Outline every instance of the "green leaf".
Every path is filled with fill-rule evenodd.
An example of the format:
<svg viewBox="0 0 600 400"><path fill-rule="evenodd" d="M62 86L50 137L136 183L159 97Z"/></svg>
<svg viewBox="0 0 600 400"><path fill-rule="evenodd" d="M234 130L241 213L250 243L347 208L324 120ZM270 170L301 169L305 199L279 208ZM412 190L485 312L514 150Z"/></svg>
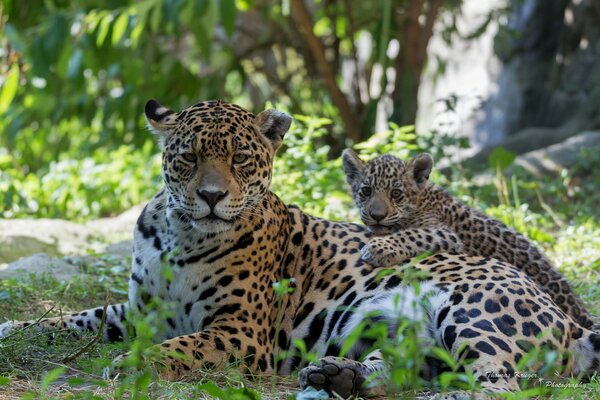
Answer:
<svg viewBox="0 0 600 400"><path fill-rule="evenodd" d="M9 384L13 381L10 378L2 376L0 376L0 386L10 385Z"/></svg>
<svg viewBox="0 0 600 400"><path fill-rule="evenodd" d="M441 348L437 347L433 347L435 348L432 348L432 353L440 360L447 364L452 370L456 370L456 363L452 356L445 350Z"/></svg>
<svg viewBox="0 0 600 400"><path fill-rule="evenodd" d="M231 37L235 29L235 25L237 13L237 8L234 0L219 0L220 12L221 20L228 36Z"/></svg>
<svg viewBox="0 0 600 400"><path fill-rule="evenodd" d="M516 154L505 149L501 146L494 149L489 156L488 161L489 167L493 170L499 169L501 173L506 170L514 161L516 158Z"/></svg>
<svg viewBox="0 0 600 400"><path fill-rule="evenodd" d="M103 44L108 34L111 22L113 17L109 14L105 14L102 18L99 23L99 27L97 33L96 39L96 43L97 47L101 47Z"/></svg>
<svg viewBox="0 0 600 400"><path fill-rule="evenodd" d="M19 67L17 63L14 63L11 67L7 77L2 87L0 94L0 113L4 113L8 108L12 102L15 96L18 87L19 77Z"/></svg>
<svg viewBox="0 0 600 400"><path fill-rule="evenodd" d="M154 8L151 15L150 20L150 25L152 32L158 32L162 22L163 12L162 7L162 3L158 3Z"/></svg>
<svg viewBox="0 0 600 400"><path fill-rule="evenodd" d="M217 386L213 382L209 382L198 386L199 390L203 391L212 396L219 397L217 398L224 399L225 397L225 392Z"/></svg>
<svg viewBox="0 0 600 400"><path fill-rule="evenodd" d="M82 385L87 382L82 378L80 377L72 377L67 380L67 383L72 386L75 386Z"/></svg>
<svg viewBox="0 0 600 400"><path fill-rule="evenodd" d="M120 42L126 30L128 25L129 16L126 12L119 15L116 20L113 26L112 37L112 45L115 46Z"/></svg>
<svg viewBox="0 0 600 400"><path fill-rule="evenodd" d="M60 367L52 370L47 373L43 378L40 386L42 392L45 392L50 385L54 382L66 371L66 367Z"/></svg>
<svg viewBox="0 0 600 400"><path fill-rule="evenodd" d="M253 7L253 1L251 0L235 0L236 5L239 10L242 11L246 11L252 7Z"/></svg>
<svg viewBox="0 0 600 400"><path fill-rule="evenodd" d="M359 323L345 339L340 350L340 357L344 357L347 353L361 337L365 328L366 324L363 320L363 322Z"/></svg>

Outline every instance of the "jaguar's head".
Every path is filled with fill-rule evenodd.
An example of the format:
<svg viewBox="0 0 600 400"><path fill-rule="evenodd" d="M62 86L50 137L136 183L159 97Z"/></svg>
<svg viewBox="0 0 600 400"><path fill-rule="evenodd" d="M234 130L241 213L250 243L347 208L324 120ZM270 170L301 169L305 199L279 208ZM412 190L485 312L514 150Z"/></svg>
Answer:
<svg viewBox="0 0 600 400"><path fill-rule="evenodd" d="M384 235L405 228L410 221L418 205L420 192L426 187L433 163L431 156L425 153L419 154L406 163L396 157L387 154L375 158L367 163L363 162L354 151L348 149L343 152L343 165L352 196L360 212L361 219L375 235Z"/></svg>
<svg viewBox="0 0 600 400"><path fill-rule="evenodd" d="M175 213L181 218L189 221L193 227L205 233L221 233L233 227L236 220L245 218L254 212L267 192L271 181L273 160L275 153L291 123L291 116L274 109L264 111L256 116L236 105L220 101L205 101L177 112L162 106L155 100L149 100L145 107L145 114L151 130L158 134L163 148L162 172L169 198L168 212Z"/></svg>

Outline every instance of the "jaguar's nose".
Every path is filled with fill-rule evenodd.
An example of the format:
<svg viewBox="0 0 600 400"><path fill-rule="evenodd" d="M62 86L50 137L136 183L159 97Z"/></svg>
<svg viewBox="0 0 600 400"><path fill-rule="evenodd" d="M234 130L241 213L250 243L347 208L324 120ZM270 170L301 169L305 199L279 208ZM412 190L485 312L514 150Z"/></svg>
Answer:
<svg viewBox="0 0 600 400"><path fill-rule="evenodd" d="M386 210L371 210L370 215L376 222L380 222L381 221L385 218L387 214L385 211Z"/></svg>
<svg viewBox="0 0 600 400"><path fill-rule="evenodd" d="M227 196L228 192L218 191L210 191L204 190L202 191L197 191L197 195L206 202L209 207L212 211L217 204Z"/></svg>
<svg viewBox="0 0 600 400"><path fill-rule="evenodd" d="M374 201L371 205L370 203L369 212L369 214L374 221L379 222L383 220L387 215L387 207L383 203L378 201Z"/></svg>

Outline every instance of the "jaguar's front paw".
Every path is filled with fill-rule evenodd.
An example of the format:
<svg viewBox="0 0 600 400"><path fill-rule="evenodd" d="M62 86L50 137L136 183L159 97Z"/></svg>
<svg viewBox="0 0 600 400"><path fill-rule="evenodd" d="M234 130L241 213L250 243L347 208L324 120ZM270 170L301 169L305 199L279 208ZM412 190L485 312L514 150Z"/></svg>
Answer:
<svg viewBox="0 0 600 400"><path fill-rule="evenodd" d="M366 245L361 248L361 258L368 263L377 267L384 267L391 266L403 260L400 256L393 251L391 246L385 238L372 238Z"/></svg>
<svg viewBox="0 0 600 400"><path fill-rule="evenodd" d="M340 357L324 357L315 364L304 368L300 372L299 379L301 388L304 389L310 386L318 390L323 389L330 395L336 394L340 397L346 399L350 398L359 394L366 378L362 370L360 362Z"/></svg>

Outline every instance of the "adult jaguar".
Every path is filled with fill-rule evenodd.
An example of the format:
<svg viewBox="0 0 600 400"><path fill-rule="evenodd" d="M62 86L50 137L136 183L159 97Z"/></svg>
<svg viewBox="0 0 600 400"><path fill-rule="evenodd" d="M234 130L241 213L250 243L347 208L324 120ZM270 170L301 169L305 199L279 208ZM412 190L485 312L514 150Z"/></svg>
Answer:
<svg viewBox="0 0 600 400"><path fill-rule="evenodd" d="M363 391L362 382L370 372L386 367L375 349L360 362L354 360L366 349L356 345L347 355L348 359L335 357L340 340L371 310L392 310L398 296L408 299L428 295L432 313L406 312L406 317L426 320L427 328L423 332L454 355L468 344L471 367L484 388L492 390L518 390L517 379L509 374L525 351L518 344L526 341L537 347L545 343L563 353L571 351L576 355L565 358L564 374L585 372L598 368L600 336L576 325L525 275L513 267L493 259L437 254L416 264L415 268L430 272L431 278L425 279L418 294L395 273L378 279L378 269L361 261L359 251L370 236L360 225L332 222L310 216L293 206L287 206L269 190L274 155L291 123L291 117L272 109L255 116L238 106L220 101L202 102L176 113L151 100L145 106L147 121L163 142L163 175L166 186L149 203L140 216L134 234L134 247L128 304L109 305L105 316L101 307L39 322L43 328L68 327L80 330L96 330L105 318L105 339L118 340L127 335L125 324L129 309L144 313L153 296L177 304L176 312L167 320L159 348L165 353L160 375L172 379L203 365L220 367L235 354L241 367L255 371L286 374L304 365L299 357L290 357L276 364L274 353L291 348L293 339L303 339L308 349L328 356L300 371L301 386L313 385L346 396ZM272 284L287 278L295 279L295 291L284 298L279 307ZM9 322L0 326L0 337L30 322ZM486 378L496 372L500 378ZM553 330L549 336L536 335ZM391 321L396 315L383 315Z"/></svg>

